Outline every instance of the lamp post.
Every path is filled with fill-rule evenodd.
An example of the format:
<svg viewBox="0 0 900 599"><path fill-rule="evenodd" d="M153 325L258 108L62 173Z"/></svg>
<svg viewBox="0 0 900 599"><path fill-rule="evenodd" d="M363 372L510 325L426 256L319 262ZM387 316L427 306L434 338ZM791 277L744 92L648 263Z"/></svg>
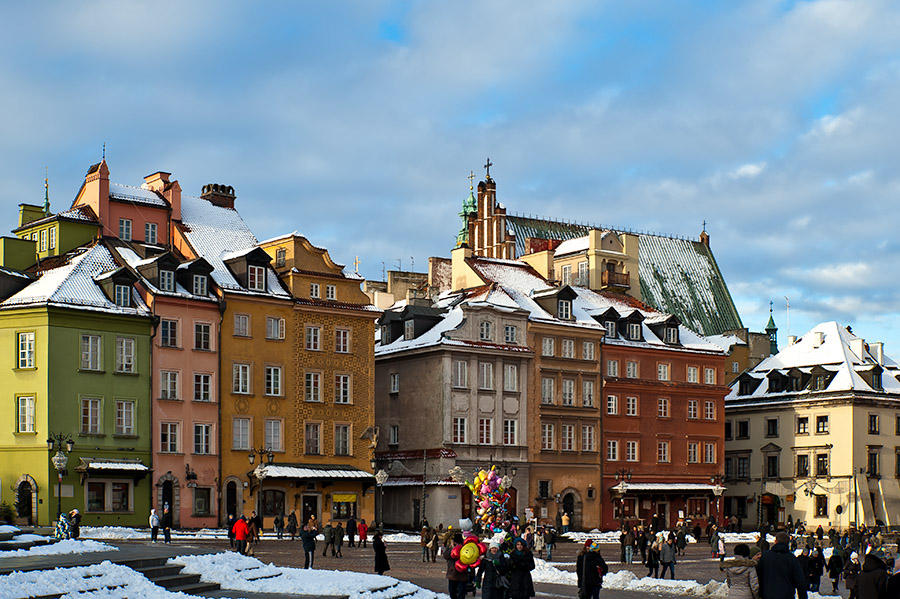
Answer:
<svg viewBox="0 0 900 599"><path fill-rule="evenodd" d="M721 485L724 480L724 475L716 474L709 477L710 482L713 486L714 484L713 493L716 499L716 508L715 508L717 523L721 523L722 519L720 511L720 500L725 488Z"/></svg>
<svg viewBox="0 0 900 599"><path fill-rule="evenodd" d="M378 488L378 494L379 498L378 505L378 512L377 517L379 524L379 530L383 525L383 486L390 476L381 468L375 475L376 484Z"/></svg>
<svg viewBox="0 0 900 599"><path fill-rule="evenodd" d="M622 468L615 472L615 480L621 483L625 483L631 480L634 472L630 469ZM620 507L619 511L620 529L624 527L624 496L625 488L620 486L619 497L619 501Z"/></svg>
<svg viewBox="0 0 900 599"><path fill-rule="evenodd" d="M265 457L267 465L272 465L274 461L274 453L271 448L265 448L261 447L257 449L251 449L248 454L248 461L252 467L255 462L256 456L259 456L260 462L260 466L263 466L263 460ZM261 514L260 497L261 493L257 492L257 514ZM253 490L253 481L248 472L248 477L251 483L250 491L252 496ZM258 479L257 487L258 485L261 491L261 479Z"/></svg>
<svg viewBox="0 0 900 599"><path fill-rule="evenodd" d="M48 451L53 451L56 447L57 453L51 458L51 462L57 471L58 475L57 497L58 501L57 510L57 520L61 512L61 485L63 477L67 471L67 464L68 460L67 455L73 451L74 442L69 435L62 433L52 433L47 440Z"/></svg>

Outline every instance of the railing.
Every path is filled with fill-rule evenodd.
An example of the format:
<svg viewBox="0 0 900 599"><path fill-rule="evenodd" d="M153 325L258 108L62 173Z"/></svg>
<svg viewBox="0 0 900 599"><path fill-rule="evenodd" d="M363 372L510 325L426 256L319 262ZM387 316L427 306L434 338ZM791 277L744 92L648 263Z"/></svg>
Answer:
<svg viewBox="0 0 900 599"><path fill-rule="evenodd" d="M602 271L601 283L604 287L609 286L615 286L630 287L630 277L629 273L620 273L608 271Z"/></svg>

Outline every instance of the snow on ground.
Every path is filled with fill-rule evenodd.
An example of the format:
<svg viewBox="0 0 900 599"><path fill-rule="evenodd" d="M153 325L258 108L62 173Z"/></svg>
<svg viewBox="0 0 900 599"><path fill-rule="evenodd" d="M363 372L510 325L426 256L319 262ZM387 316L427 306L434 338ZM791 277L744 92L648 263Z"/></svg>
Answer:
<svg viewBox="0 0 900 599"><path fill-rule="evenodd" d="M6 534L13 533L13 534L21 532L19 528L15 526L9 525L0 525L0 534Z"/></svg>
<svg viewBox="0 0 900 599"><path fill-rule="evenodd" d="M22 557L44 555L53 555L83 553L107 551L118 551L117 547L91 540L82 540L66 539L50 545L35 546L28 549L20 549L0 552L0 563L3 558L12 557Z"/></svg>
<svg viewBox="0 0 900 599"><path fill-rule="evenodd" d="M34 534L20 534L13 537L12 541L16 543L29 542L33 542L48 541L48 537L43 536Z"/></svg>
<svg viewBox="0 0 900 599"><path fill-rule="evenodd" d="M141 574L127 567L106 561L89 566L22 572L17 571L0 577L0 599L22 599L29 597L66 593L61 598L66 599L191 599L190 595L171 592L153 584Z"/></svg>
<svg viewBox="0 0 900 599"><path fill-rule="evenodd" d="M86 527L82 526L80 532L81 538L115 540L150 540L150 529L109 526L99 527ZM172 538L191 539L227 539L227 532L223 529L201 529L192 531L172 530ZM383 535L383 540L387 543L418 543L420 539L419 535L406 533L392 533ZM275 539L277 535L273 532L263 532L262 539ZM324 541L324 535L318 534L317 540ZM291 538L286 533L285 538ZM374 534L370 532L370 537ZM345 534L345 544L347 538Z"/></svg>
<svg viewBox="0 0 900 599"><path fill-rule="evenodd" d="M749 544L756 543L759 537L760 533L755 532L739 533L723 532L719 535L723 536L726 543L747 543ZM776 538L772 535L767 533L767 542L774 544Z"/></svg>
<svg viewBox="0 0 900 599"><path fill-rule="evenodd" d="M420 543L420 536L406 533L391 533L389 534L384 534L382 538L385 543Z"/></svg>
<svg viewBox="0 0 900 599"><path fill-rule="evenodd" d="M170 559L169 563L184 565L183 573L199 574L202 581L218 583L223 589L258 592L283 593L286 588L299 594L325 596L334 595L347 595L352 599L388 599L409 593L416 599L434 599L446 597L418 587L411 583L384 576L343 571L289 568L266 564L258 559L233 552L225 552L216 554L179 556Z"/></svg>
<svg viewBox="0 0 900 599"><path fill-rule="evenodd" d="M608 531L602 532L596 529L589 532L569 532L561 535L577 543L583 543L588 540L595 541L606 544L618 544L620 541L621 531ZM686 539L688 543L695 543L696 539L691 535L686 535Z"/></svg>

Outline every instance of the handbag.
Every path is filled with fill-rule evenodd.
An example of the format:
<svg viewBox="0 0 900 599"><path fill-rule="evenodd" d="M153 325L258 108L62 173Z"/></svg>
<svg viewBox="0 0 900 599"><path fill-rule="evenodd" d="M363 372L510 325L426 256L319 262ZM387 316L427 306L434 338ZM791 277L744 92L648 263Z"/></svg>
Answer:
<svg viewBox="0 0 900 599"><path fill-rule="evenodd" d="M510 585L510 580L508 576L504 574L504 575L497 575L496 586L497 588L508 589Z"/></svg>

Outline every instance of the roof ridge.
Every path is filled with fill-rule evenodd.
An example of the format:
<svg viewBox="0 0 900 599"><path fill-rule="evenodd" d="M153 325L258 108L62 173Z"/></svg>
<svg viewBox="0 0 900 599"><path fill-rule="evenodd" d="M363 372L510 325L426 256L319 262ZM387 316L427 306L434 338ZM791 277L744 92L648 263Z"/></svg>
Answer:
<svg viewBox="0 0 900 599"><path fill-rule="evenodd" d="M508 212L507 217L526 219L534 221L540 221L562 225L570 227L576 227L601 230L610 230L619 233L629 233L641 236L656 237L692 242L699 242L699 239L695 239L688 236L667 234L628 227L622 227L610 225L604 226L598 223L586 222L569 221L537 215L531 215L515 212Z"/></svg>

